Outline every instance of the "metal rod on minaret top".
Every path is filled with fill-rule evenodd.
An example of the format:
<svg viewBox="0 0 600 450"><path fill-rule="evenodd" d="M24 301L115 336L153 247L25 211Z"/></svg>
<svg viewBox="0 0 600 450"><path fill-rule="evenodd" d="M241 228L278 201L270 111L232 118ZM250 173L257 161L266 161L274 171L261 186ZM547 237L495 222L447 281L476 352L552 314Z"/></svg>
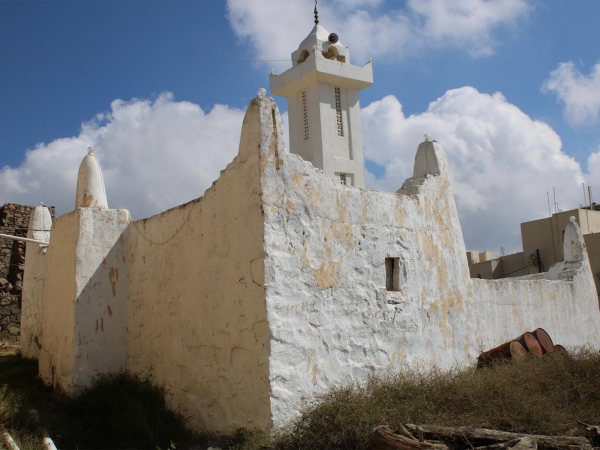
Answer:
<svg viewBox="0 0 600 450"><path fill-rule="evenodd" d="M314 17L315 17L314 21L315 25L317 25L319 24L318 15L317 4L317 0L315 0Z"/></svg>

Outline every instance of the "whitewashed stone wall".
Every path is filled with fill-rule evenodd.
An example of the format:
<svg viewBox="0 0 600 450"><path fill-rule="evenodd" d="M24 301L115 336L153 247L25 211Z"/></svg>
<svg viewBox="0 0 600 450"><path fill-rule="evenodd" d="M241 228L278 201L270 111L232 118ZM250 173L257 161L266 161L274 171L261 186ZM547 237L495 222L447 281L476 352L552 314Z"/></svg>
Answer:
<svg viewBox="0 0 600 450"><path fill-rule="evenodd" d="M95 374L125 370L147 377L167 389L169 405L185 415L196 429L228 433L242 427L271 429L295 417L303 401L339 382L363 381L367 375L384 371L443 369L474 364L479 353L541 326L561 345L600 348L600 310L583 243L574 224L566 232L571 260L553 267L547 274L507 280L471 280L443 147L434 141L421 143L417 151L414 174L397 193L371 191L337 184L309 163L285 150L281 121L274 101L261 95L251 102L244 120L239 154L202 198L150 218L129 223L127 211L80 209L57 220L46 259L40 374L44 380L70 392L89 383ZM395 292L386 289L386 258L397 258L399 268Z"/></svg>
<svg viewBox="0 0 600 450"><path fill-rule="evenodd" d="M261 143L261 129L257 112L259 102L254 100L245 117L239 154L202 198L147 219L134 222L130 228L129 309L127 353L127 368L130 372L151 377L154 382L165 387L171 407L190 419L190 424L200 430L232 432L241 427L268 429L271 425L268 365L270 336L265 304L263 254L263 231L259 186L259 150Z"/></svg>
<svg viewBox="0 0 600 450"><path fill-rule="evenodd" d="M470 279L461 229L449 180L445 153L437 142L424 142L419 147L415 163L415 177L407 180L397 194L363 190L336 184L299 157L284 151L281 129L278 124L278 165L265 155L262 183L265 218L265 276L268 317L272 337L269 367L271 382L271 401L274 425L281 425L294 417L302 400L339 382L363 381L367 375L388 370L421 370L436 366L443 369L473 364L481 352L538 327L544 327L562 345L589 345L600 349L600 315L589 264L573 275L573 281L517 280L486 281ZM400 291L386 291L385 257L399 258ZM264 114L265 129L271 119Z"/></svg>

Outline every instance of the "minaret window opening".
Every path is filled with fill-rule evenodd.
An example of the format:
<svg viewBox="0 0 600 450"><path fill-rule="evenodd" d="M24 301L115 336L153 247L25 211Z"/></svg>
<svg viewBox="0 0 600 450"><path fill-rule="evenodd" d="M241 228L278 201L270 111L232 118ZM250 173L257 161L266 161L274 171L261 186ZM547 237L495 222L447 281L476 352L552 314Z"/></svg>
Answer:
<svg viewBox="0 0 600 450"><path fill-rule="evenodd" d="M340 173L340 181L342 185L347 185L347 178L345 173Z"/></svg>
<svg viewBox="0 0 600 450"><path fill-rule="evenodd" d="M308 115L307 98L306 91L303 91L302 94L303 119L304 129L304 140L308 140L310 136L309 135Z"/></svg>
<svg viewBox="0 0 600 450"><path fill-rule="evenodd" d="M337 122L337 126L338 136L339 136L343 137L344 135L342 115L341 100L341 93L340 88L335 88L335 105Z"/></svg>
<svg viewBox="0 0 600 450"><path fill-rule="evenodd" d="M300 64L304 62L308 57L309 56L309 52L307 50L303 50L300 56L300 59L298 59L297 63Z"/></svg>

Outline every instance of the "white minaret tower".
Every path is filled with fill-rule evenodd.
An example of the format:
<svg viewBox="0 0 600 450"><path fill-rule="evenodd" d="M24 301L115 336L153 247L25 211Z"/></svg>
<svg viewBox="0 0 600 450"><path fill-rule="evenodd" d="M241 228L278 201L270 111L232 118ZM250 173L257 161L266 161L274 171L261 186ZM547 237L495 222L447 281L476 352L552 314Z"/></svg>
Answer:
<svg viewBox="0 0 600 450"><path fill-rule="evenodd" d="M278 76L271 72L270 85L272 94L288 98L289 127L290 131L290 150L324 171L325 175L340 183L365 188L364 164L358 92L373 84L373 76L371 60L362 68L350 64L349 49L342 45L335 33L330 33L319 24L315 5L315 27L292 55L292 68Z"/></svg>

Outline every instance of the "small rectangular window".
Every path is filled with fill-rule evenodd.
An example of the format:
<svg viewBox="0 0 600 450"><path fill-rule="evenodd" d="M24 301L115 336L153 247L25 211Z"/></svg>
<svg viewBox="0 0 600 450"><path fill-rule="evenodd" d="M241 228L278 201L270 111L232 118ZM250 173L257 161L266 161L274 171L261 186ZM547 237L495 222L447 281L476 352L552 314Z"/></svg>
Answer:
<svg viewBox="0 0 600 450"><path fill-rule="evenodd" d="M352 186L354 185L353 180L354 175L350 173L345 173L335 172L335 176L339 181L340 184L348 186Z"/></svg>
<svg viewBox="0 0 600 450"><path fill-rule="evenodd" d="M399 291L399 258L395 258L385 258L386 276L386 289L389 291Z"/></svg>

